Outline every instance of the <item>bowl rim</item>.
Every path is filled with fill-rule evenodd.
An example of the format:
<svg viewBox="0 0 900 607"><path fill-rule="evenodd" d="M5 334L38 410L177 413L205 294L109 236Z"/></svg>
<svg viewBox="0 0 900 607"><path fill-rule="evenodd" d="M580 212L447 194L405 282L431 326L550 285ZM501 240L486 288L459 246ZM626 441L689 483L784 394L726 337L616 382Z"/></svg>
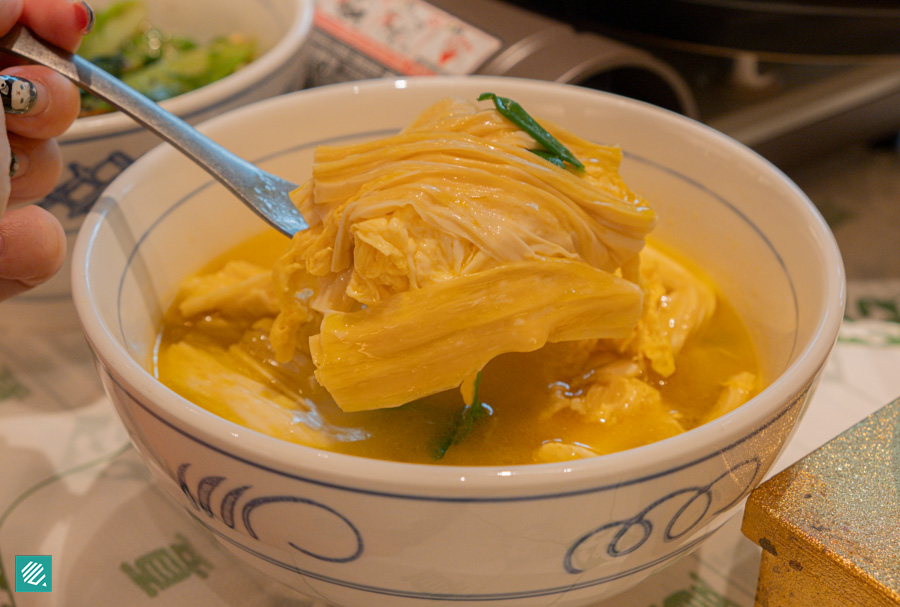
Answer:
<svg viewBox="0 0 900 607"><path fill-rule="evenodd" d="M475 82L488 86L517 86L519 90L540 89L575 95L584 95L664 121L677 122L692 134L736 154L740 161L751 163L790 190L796 203L809 215L808 232L814 233L827 263L824 276L827 299L813 339L797 352L796 358L782 374L746 405L691 431L639 447L594 458L565 462L508 466L455 466L393 462L336 453L287 442L252 431L212 414L168 389L131 357L93 311L85 266L97 231L102 227L104 213L90 212L80 232L73 257L73 295L86 337L99 358L123 389L137 388L129 393L142 408L176 430L224 454L283 475L353 491L422 496L453 494L459 499L479 499L484 496L531 494L526 499L540 499L637 483L712 458L763 430L799 403L797 394L812 389L837 339L846 298L843 264L835 238L821 214L799 187L769 161L728 136L691 118L634 99L560 83L494 76L427 76L411 78L386 78L329 85L264 100L204 122L202 129L217 129L250 112L265 108L269 114L304 98L309 104L321 97L346 94L361 94L380 89L413 90L436 94ZM175 151L162 146L146 154L109 186L110 191L123 188L131 173L146 169ZM660 471L659 462L680 461ZM383 490L365 489L375 484L387 488Z"/></svg>
<svg viewBox="0 0 900 607"><path fill-rule="evenodd" d="M297 54L307 41L313 26L314 16L314 2L310 0L292 0L297 7L292 20L278 41L261 55L239 70L205 86L160 102L161 107L185 120L189 120L196 115L226 104L250 90L256 82L265 81L293 60L297 60ZM120 111L78 118L58 140L63 145L109 136L120 136L143 131L143 127Z"/></svg>

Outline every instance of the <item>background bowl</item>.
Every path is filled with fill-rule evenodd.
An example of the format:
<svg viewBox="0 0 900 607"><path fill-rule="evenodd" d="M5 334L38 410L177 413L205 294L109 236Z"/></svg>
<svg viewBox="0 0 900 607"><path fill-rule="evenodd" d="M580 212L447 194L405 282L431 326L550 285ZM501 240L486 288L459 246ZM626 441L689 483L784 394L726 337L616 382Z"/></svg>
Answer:
<svg viewBox="0 0 900 607"><path fill-rule="evenodd" d="M440 600L470 604L583 605L625 589L691 550L721 526L771 466L802 412L835 341L843 313L844 279L840 255L828 227L808 199L772 165L727 137L686 118L640 102L566 85L509 78L433 78L371 81L318 88L269 100L208 122L203 129L253 162L299 183L307 176L314 146L392 134L435 100L452 94L472 99L485 90L514 98L532 112L596 141L620 144L624 150L623 177L652 202L660 218L656 236L703 265L749 324L771 385L749 403L715 421L675 437L637 449L581 461L533 466L464 468L402 464L334 454L279 441L226 422L174 394L148 374L147 366L160 318L184 276L265 226L203 173L166 146L150 152L115 181L86 220L75 249L74 299L106 388L143 458L168 494L239 557L300 591L346 606L399 607Z"/></svg>
<svg viewBox="0 0 900 607"><path fill-rule="evenodd" d="M230 32L242 32L253 36L259 44L258 58L235 73L206 86L162 102L162 106L193 125L240 106L297 89L305 76L306 64L302 54L312 26L313 0L297 0L142 0L146 6L150 22L166 33L187 35L200 43ZM55 189L40 204L61 220L67 234L70 254L78 230L88 211L105 187L131 163L160 142L159 138L122 113L114 113L79 118L59 140L63 158L63 172ZM5 303L0 325L31 326L78 326L71 300L71 255L67 255L65 266L48 282ZM98 12L114 0L95 0L90 3Z"/></svg>

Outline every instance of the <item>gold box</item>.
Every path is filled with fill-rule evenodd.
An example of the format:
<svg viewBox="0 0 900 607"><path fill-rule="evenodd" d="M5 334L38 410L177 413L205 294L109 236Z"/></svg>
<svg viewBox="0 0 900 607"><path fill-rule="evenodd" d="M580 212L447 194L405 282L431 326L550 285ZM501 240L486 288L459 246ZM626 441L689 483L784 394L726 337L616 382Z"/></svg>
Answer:
<svg viewBox="0 0 900 607"><path fill-rule="evenodd" d="M763 549L756 599L756 607L900 607L900 402L899 398L761 485L748 497L742 527L743 533Z"/></svg>

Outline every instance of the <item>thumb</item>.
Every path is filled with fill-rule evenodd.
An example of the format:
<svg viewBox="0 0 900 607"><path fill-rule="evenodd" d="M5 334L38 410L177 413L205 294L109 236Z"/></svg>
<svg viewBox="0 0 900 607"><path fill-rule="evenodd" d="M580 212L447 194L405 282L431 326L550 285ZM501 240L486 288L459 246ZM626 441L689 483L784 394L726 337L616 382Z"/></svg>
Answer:
<svg viewBox="0 0 900 607"><path fill-rule="evenodd" d="M56 273L63 263L66 252L66 239L64 231L58 220L51 214L38 206L31 205L10 210L0 218L0 302L46 281Z"/></svg>

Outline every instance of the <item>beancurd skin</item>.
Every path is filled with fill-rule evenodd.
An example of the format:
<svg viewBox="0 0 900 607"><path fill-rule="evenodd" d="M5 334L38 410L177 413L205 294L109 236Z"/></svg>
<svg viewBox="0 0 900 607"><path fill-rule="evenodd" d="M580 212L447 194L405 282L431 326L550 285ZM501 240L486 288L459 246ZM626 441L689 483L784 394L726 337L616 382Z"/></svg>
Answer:
<svg viewBox="0 0 900 607"><path fill-rule="evenodd" d="M458 390L448 390L396 408L348 413L337 407L328 393L315 381L313 360L306 349L286 364L278 363L264 346L252 353L258 365L274 371L266 378L240 366L239 371L255 377L260 389L286 396L270 406L287 408L291 414L278 418L315 430L319 438L309 442L309 433L258 426L256 430L288 440L351 455L404 462L447 465L518 465L545 462L537 455L546 444L569 454L569 445L582 446L582 455L600 455L637 447L670 437L699 425L714 408L729 379L741 373L759 373L755 350L744 323L728 303L719 296L712 316L687 339L674 361L678 371L666 378L651 371L640 378L659 392L659 404L633 402L603 417L560 406L560 400L573 400L586 393L584 377L593 371L584 352L592 345L581 342L551 343L534 352L502 354L494 359L483 369L479 400L491 409L487 419L473 426L463 440L440 453L449 441L465 404ZM173 347L186 342L215 352L225 352L250 334L264 335L265 319L230 317L219 312L185 319L176 300L163 321L152 365L154 374L166 385L215 414L245 426L247 421L234 413L236 407L210 394L200 395L187 387L194 370L174 364ZM199 274L218 271L229 262L241 261L269 269L284 248L284 238L268 231L224 253ZM308 337L317 332L317 323L310 322ZM756 381L747 399L760 388Z"/></svg>
<svg viewBox="0 0 900 607"><path fill-rule="evenodd" d="M162 326L153 365L157 377L176 392L228 420L282 440L363 457L427 464L512 466L589 458L664 440L722 416L751 399L763 386L754 347L740 318L702 269L652 238L657 219L653 204L625 183L618 170L625 156L619 146L591 142L560 126L509 110L516 102L487 93L477 99L448 98L435 102L398 133L364 141L316 147L309 177L290 196L309 224L287 242L273 233L260 235L228 252L197 274L186 278Z"/></svg>

